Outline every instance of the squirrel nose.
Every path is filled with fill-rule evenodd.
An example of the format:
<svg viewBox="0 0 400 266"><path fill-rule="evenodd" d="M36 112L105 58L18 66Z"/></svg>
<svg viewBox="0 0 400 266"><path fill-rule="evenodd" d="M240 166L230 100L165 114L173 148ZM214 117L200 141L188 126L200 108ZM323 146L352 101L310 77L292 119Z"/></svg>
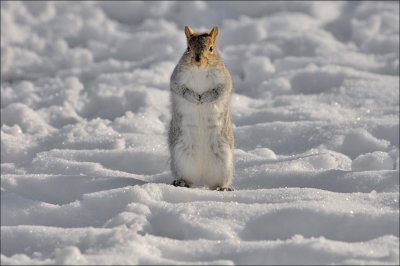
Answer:
<svg viewBox="0 0 400 266"><path fill-rule="evenodd" d="M200 55L198 54L196 54L195 59L197 62L200 62Z"/></svg>

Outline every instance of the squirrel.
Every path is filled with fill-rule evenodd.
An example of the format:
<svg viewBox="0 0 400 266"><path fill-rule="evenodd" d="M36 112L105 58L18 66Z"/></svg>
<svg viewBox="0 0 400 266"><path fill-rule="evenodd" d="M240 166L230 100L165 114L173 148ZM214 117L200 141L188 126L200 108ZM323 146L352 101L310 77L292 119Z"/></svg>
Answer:
<svg viewBox="0 0 400 266"><path fill-rule="evenodd" d="M231 183L233 176L233 157L234 137L232 128L230 108L230 101L232 93L232 79L230 74L217 50L216 39L219 27L215 26L210 32L202 33L194 32L188 25L184 29L187 41L187 48L174 70L170 80L171 120L168 135L168 141L171 158L171 171L174 178L173 186L190 187L194 185L208 186L211 190L232 191Z"/></svg>

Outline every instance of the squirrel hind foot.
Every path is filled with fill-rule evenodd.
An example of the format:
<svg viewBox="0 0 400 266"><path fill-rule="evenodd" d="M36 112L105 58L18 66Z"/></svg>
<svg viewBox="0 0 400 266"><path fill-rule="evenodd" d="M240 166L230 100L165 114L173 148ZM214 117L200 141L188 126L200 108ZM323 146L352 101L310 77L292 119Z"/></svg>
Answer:
<svg viewBox="0 0 400 266"><path fill-rule="evenodd" d="M231 187L219 187L219 186L214 189L217 191L233 191L235 190Z"/></svg>
<svg viewBox="0 0 400 266"><path fill-rule="evenodd" d="M178 187L185 187L189 188L190 186L190 184L183 179L177 179L173 181L172 184L173 186Z"/></svg>

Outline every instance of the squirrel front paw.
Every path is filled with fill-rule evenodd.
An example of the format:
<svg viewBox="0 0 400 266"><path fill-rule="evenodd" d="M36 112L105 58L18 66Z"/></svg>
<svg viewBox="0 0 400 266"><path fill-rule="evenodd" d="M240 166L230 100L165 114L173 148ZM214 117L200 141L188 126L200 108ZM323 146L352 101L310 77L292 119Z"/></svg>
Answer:
<svg viewBox="0 0 400 266"><path fill-rule="evenodd" d="M183 91L183 97L190 102L195 103L200 103L201 97L202 96L198 94L191 90L187 88L186 87Z"/></svg>
<svg viewBox="0 0 400 266"><path fill-rule="evenodd" d="M201 104L205 103L209 103L214 101L218 98L219 94L217 89L212 89L206 92L201 95L200 96L199 100Z"/></svg>

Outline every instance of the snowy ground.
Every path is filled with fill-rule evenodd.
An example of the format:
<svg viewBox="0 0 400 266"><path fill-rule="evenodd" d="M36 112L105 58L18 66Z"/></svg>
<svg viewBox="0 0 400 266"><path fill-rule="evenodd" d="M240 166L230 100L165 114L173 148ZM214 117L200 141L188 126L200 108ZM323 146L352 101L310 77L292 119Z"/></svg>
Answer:
<svg viewBox="0 0 400 266"><path fill-rule="evenodd" d="M1 1L1 264L179 264L399 264L399 6L398 2L163 2L13 2ZM234 192L218 192L200 188L188 189L171 187L166 136L169 119L169 77L185 47L183 27L186 23L196 30L209 30L214 24L220 27L219 48L234 80L235 93L231 99L236 140Z"/></svg>

